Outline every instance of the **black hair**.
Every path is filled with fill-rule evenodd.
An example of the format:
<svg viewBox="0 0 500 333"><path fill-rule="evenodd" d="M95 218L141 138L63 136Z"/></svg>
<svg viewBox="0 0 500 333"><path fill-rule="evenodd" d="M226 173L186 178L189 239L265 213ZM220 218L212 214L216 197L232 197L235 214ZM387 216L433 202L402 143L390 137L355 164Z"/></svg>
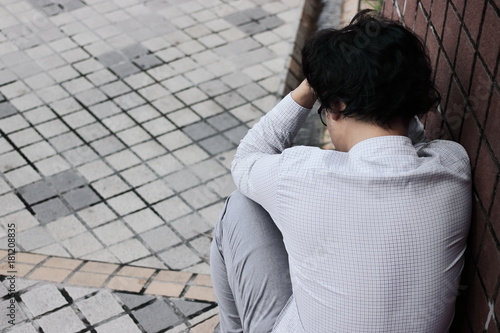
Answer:
<svg viewBox="0 0 500 333"><path fill-rule="evenodd" d="M384 18L370 10L364 10L356 15L349 25L339 30L330 28L319 31L307 41L302 51L302 70L319 101L328 111L340 113L344 116L372 122L385 128L389 127L392 120L398 118L408 120L417 115L423 115L440 101L440 96L431 79L432 71L426 49L422 42L415 34L398 23ZM342 112L333 107L341 100L347 106Z"/></svg>

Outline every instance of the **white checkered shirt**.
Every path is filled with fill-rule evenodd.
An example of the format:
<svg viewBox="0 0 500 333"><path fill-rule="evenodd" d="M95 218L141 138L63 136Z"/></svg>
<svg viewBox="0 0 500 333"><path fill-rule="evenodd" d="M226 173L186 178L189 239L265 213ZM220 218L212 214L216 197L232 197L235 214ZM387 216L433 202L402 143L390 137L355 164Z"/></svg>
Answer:
<svg viewBox="0 0 500 333"><path fill-rule="evenodd" d="M300 106L288 95L253 127L239 145L232 167L232 174L238 189L266 209L282 232L289 258L293 295L276 322L273 332L306 332L310 333L355 332L417 332L428 333L447 332L452 321L470 218L471 204L471 185L469 160L464 148L455 142L439 140L426 142L423 126L416 117L410 124L409 136L385 136L368 139L356 144L348 153L303 146L290 148L291 142L310 111Z"/></svg>

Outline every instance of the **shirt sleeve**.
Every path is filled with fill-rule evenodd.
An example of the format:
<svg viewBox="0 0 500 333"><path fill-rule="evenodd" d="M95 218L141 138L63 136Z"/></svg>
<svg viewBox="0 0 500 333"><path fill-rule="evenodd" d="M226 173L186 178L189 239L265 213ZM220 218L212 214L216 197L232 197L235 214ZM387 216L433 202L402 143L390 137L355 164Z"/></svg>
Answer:
<svg viewBox="0 0 500 333"><path fill-rule="evenodd" d="M237 188L246 196L263 206L272 216L277 208L277 188L281 165L281 154L285 149L290 147L293 139L309 114L310 110L301 106L288 94L250 130L240 143L232 163L232 175Z"/></svg>

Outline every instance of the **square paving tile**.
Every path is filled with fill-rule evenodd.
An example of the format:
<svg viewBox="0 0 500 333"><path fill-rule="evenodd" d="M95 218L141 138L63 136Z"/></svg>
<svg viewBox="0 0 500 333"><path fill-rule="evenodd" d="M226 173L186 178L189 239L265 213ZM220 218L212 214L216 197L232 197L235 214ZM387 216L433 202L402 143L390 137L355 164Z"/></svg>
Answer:
<svg viewBox="0 0 500 333"><path fill-rule="evenodd" d="M27 210L22 210L15 213L2 217L0 221L7 230L8 224L12 223L16 223L16 232L20 232L31 228L39 225L39 223L33 215Z"/></svg>
<svg viewBox="0 0 500 333"><path fill-rule="evenodd" d="M148 295L138 295L126 293L118 292L114 294L117 295L129 309L133 309L137 307L154 299L154 296Z"/></svg>
<svg viewBox="0 0 500 333"><path fill-rule="evenodd" d="M18 190L18 192L28 204L33 204L52 197L57 195L57 192L53 188L49 186L45 180L41 180L36 182L29 185L23 187Z"/></svg>
<svg viewBox="0 0 500 333"><path fill-rule="evenodd" d="M151 209L147 208L147 209L142 210L124 217L124 221L137 233L141 233L148 230L161 225L164 223L160 217L154 213Z"/></svg>
<svg viewBox="0 0 500 333"><path fill-rule="evenodd" d="M196 186L200 184L200 180L194 175L194 173L185 168L167 176L164 179L171 188L178 192L181 192L189 188Z"/></svg>
<svg viewBox="0 0 500 333"><path fill-rule="evenodd" d="M211 231L213 228L210 224L206 223L204 219L198 214L195 213L181 218L171 223L172 227L178 231L185 239L191 238L199 234Z"/></svg>
<svg viewBox="0 0 500 333"><path fill-rule="evenodd" d="M211 126L202 120L201 122L195 123L184 127L182 131L185 133L194 140L199 140L212 135L216 133L216 130Z"/></svg>
<svg viewBox="0 0 500 333"><path fill-rule="evenodd" d="M69 215L47 224L46 226L50 233L60 240L64 240L68 238L84 232L87 230L83 224L73 215Z"/></svg>
<svg viewBox="0 0 500 333"><path fill-rule="evenodd" d="M95 237L88 232L84 232L73 237L69 238L62 242L63 246L75 257L80 257L87 254L97 251L103 247Z"/></svg>
<svg viewBox="0 0 500 333"><path fill-rule="evenodd" d="M131 188L120 177L116 175L112 175L112 176L101 179L96 182L92 183L92 187L104 198L108 198L127 191Z"/></svg>
<svg viewBox="0 0 500 333"><path fill-rule="evenodd" d="M83 323L75 313L71 307L65 307L57 311L42 317L36 321L42 328L44 332L51 333L72 332L76 332L84 329L86 327Z"/></svg>
<svg viewBox="0 0 500 333"><path fill-rule="evenodd" d="M96 235L104 244L109 245L117 243L133 237L134 235L124 224L123 222L119 221L115 221L110 223L109 223L94 229L94 232Z"/></svg>
<svg viewBox="0 0 500 333"><path fill-rule="evenodd" d="M96 327L97 333L113 333L117 332L126 333L140 333L142 332L137 326L133 320L127 315L119 317Z"/></svg>
<svg viewBox="0 0 500 333"><path fill-rule="evenodd" d="M59 198L54 198L33 206L32 207L36 217L40 223L45 224L52 221L56 220L59 218L70 214L69 210Z"/></svg>
<svg viewBox="0 0 500 333"><path fill-rule="evenodd" d="M67 302L58 289L52 284L45 284L37 288L32 289L29 291L21 295L21 298L33 315L33 316L37 316L67 304Z"/></svg>
<svg viewBox="0 0 500 333"><path fill-rule="evenodd" d="M81 186L86 184L86 180L75 170L69 170L64 172L56 174L48 178L48 180L61 194L67 191Z"/></svg>
<svg viewBox="0 0 500 333"><path fill-rule="evenodd" d="M16 108L9 102L5 101L7 102L4 102L0 103L0 119L3 118L8 117L17 113L18 112Z"/></svg>
<svg viewBox="0 0 500 333"><path fill-rule="evenodd" d="M74 189L68 192L63 195L64 199L68 202L73 209L78 210L84 208L100 201L100 199L92 189L88 185L80 188Z"/></svg>
<svg viewBox="0 0 500 333"><path fill-rule="evenodd" d="M166 328L174 326L180 322L181 318L178 317L170 306L161 300L157 300L157 301L145 307L132 312L136 318L139 322L144 328L148 332L157 332Z"/></svg>
<svg viewBox="0 0 500 333"><path fill-rule="evenodd" d="M173 299L171 300L177 308L181 311L184 316L189 317L211 306L210 304L192 301L188 301L180 299Z"/></svg>
<svg viewBox="0 0 500 333"><path fill-rule="evenodd" d="M78 214L85 222L89 227L93 228L113 220L117 218L116 214L104 203L100 203L98 204L79 211Z"/></svg>
<svg viewBox="0 0 500 333"><path fill-rule="evenodd" d="M135 239L132 239L110 246L109 249L122 263L128 263L151 254L150 251L142 244L141 244L139 240Z"/></svg>
<svg viewBox="0 0 500 333"><path fill-rule="evenodd" d="M216 155L228 150L235 148L235 145L230 141L223 136L221 135L217 135L199 142L199 145L202 147L212 155Z"/></svg>
<svg viewBox="0 0 500 333"><path fill-rule="evenodd" d="M99 292L95 295L91 297L78 302L76 304L90 323L95 324L109 318L124 312L122 308L109 291L104 290Z"/></svg>
<svg viewBox="0 0 500 333"><path fill-rule="evenodd" d="M160 227L153 229L141 234L141 237L151 249L157 252L173 246L178 244L183 241L167 226L160 226Z"/></svg>
<svg viewBox="0 0 500 333"><path fill-rule="evenodd" d="M197 263L202 260L190 249L185 245L180 245L180 246L173 248L163 252L159 255L171 269L178 270L184 269Z"/></svg>
<svg viewBox="0 0 500 333"><path fill-rule="evenodd" d="M38 180L42 177L30 166L25 166L5 173L5 176L14 187L20 187Z"/></svg>
<svg viewBox="0 0 500 333"><path fill-rule="evenodd" d="M42 226L38 226L33 228L26 230L16 235L18 244L26 251L30 251L53 243L56 241Z"/></svg>

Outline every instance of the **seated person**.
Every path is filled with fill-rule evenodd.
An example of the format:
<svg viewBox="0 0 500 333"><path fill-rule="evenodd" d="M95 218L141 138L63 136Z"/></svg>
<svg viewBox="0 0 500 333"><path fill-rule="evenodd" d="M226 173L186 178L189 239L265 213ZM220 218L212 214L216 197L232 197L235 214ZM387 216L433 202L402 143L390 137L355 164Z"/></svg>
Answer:
<svg viewBox="0 0 500 333"><path fill-rule="evenodd" d="M329 29L320 31L308 41L302 51L304 82L280 102L251 129L239 145L232 166L232 174L238 190L229 197L214 231L211 253L212 278L219 307L221 332L345 333L374 332L404 332L439 333L448 331L453 318L471 212L471 181L469 160L464 148L455 142L439 140L428 141L418 118L439 102L439 95L431 80L431 67L422 42L410 31L399 24L367 12L361 12L342 30ZM301 146L290 148L292 141L317 99L321 105L320 115L329 132L335 151Z"/></svg>

